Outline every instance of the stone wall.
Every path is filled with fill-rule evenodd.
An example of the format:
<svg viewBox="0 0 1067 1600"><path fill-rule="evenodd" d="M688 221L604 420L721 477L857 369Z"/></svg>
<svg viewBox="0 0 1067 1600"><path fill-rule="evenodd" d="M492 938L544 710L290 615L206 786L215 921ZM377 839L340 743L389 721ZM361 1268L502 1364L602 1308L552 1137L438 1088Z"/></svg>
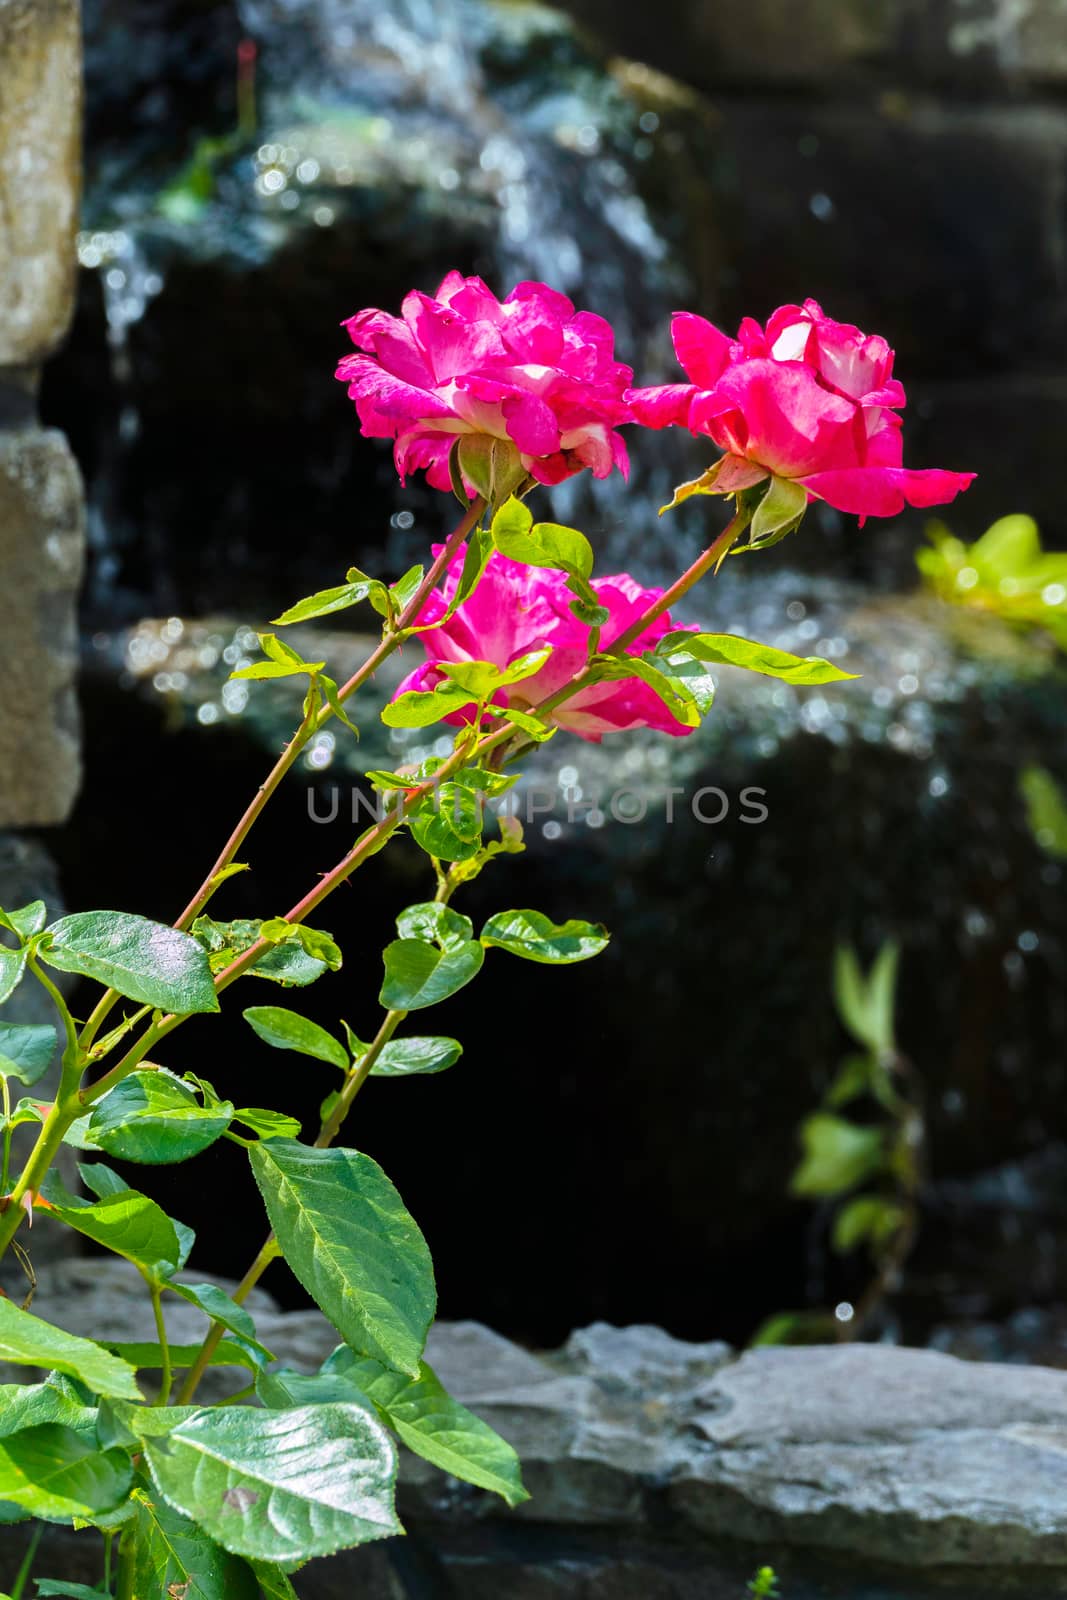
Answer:
<svg viewBox="0 0 1067 1600"><path fill-rule="evenodd" d="M78 0L0 0L0 633L5 651L0 701L0 829L58 824L66 819L79 786L79 756L74 682L77 658L75 612L84 541L83 499L79 473L63 434L37 424L35 401L41 366L65 336L72 314L80 177L81 92Z"/></svg>

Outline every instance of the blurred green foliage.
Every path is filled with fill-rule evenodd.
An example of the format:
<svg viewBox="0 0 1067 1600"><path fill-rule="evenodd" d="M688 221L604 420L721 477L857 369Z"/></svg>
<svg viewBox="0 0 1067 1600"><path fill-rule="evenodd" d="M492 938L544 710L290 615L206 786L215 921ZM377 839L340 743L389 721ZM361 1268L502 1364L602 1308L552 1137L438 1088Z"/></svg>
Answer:
<svg viewBox="0 0 1067 1600"><path fill-rule="evenodd" d="M818 1109L804 1120L798 1131L803 1153L789 1185L796 1196L829 1204L829 1243L834 1252L844 1256L864 1247L875 1274L852 1318L843 1321L828 1311L782 1312L765 1321L752 1344L809 1343L855 1336L892 1286L915 1237L924 1124L915 1094L906 1092L912 1071L896 1046L894 1012L899 955L896 944L885 943L867 974L862 971L854 951L844 946L836 951L833 986L835 1006L843 1026L860 1048L843 1059ZM861 1120L841 1115L844 1107L856 1107Z"/></svg>
<svg viewBox="0 0 1067 1600"><path fill-rule="evenodd" d="M1026 808L1027 820L1036 841L1042 850L1057 860L1067 861L1067 803L1062 790L1048 771L1035 765L1025 768L1020 776L1019 786Z"/></svg>
<svg viewBox="0 0 1067 1600"><path fill-rule="evenodd" d="M927 588L948 603L992 612L1010 622L1045 628L1061 649L1067 650L1067 554L1044 551L1036 523L1026 515L1012 515L999 519L974 543L969 545L956 538L944 524L935 520L926 525L930 546L918 549L915 558Z"/></svg>
<svg viewBox="0 0 1067 1600"><path fill-rule="evenodd" d="M747 1593L756 1600L777 1600L782 1592L778 1589L775 1571L769 1567L761 1567L747 1587Z"/></svg>
<svg viewBox="0 0 1067 1600"><path fill-rule="evenodd" d="M237 151L244 142L243 134L232 133L218 137L203 137L197 143L189 159L176 175L160 192L156 203L158 212L169 222L185 225L195 222L215 195L217 170L222 163Z"/></svg>

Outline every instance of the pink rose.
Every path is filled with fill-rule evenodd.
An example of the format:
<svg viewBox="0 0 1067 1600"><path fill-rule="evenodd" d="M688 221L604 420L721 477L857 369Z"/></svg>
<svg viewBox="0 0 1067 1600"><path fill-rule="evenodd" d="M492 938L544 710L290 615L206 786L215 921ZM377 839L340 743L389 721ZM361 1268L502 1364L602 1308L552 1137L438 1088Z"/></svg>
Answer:
<svg viewBox="0 0 1067 1600"><path fill-rule="evenodd" d="M677 424L709 437L726 453L713 484L716 493L734 493L773 476L798 481L812 496L859 517L896 515L907 505L922 507L948 502L972 483L975 474L903 468L901 420L895 411L905 405L904 389L892 376L893 352L884 340L825 317L817 303L809 299L803 306L785 306L773 313L765 328L746 318L733 341L703 317L678 312L671 323L675 351L691 383L631 390L626 395L637 421L655 429Z"/></svg>
<svg viewBox="0 0 1067 1600"><path fill-rule="evenodd" d="M448 453L457 438L507 441L518 479L528 475L551 485L588 467L601 479L616 467L628 473L627 449L614 427L633 418L622 397L634 374L613 358L614 331L600 316L576 311L567 297L539 282L522 282L500 303L479 277L465 278L453 270L432 297L414 290L405 298L400 319L374 308L362 311L344 323L360 352L342 359L335 375L347 383L366 437L395 438L395 460L402 482L408 472L425 467L428 482L438 489L450 488Z"/></svg>
<svg viewBox="0 0 1067 1600"><path fill-rule="evenodd" d="M549 645L553 653L535 675L497 692L494 703L523 710L554 694L572 679L587 661L589 630L569 609L574 597L563 572L523 565L494 552L476 589L447 622L418 637L430 659L407 676L396 693L433 690L444 679L437 662L489 661L501 669L531 652ZM550 713L547 719L587 740L599 743L604 733L647 727L680 737L693 731L676 720L653 690L637 677L596 684L581 690ZM606 650L664 591L643 588L626 573L591 581L598 603L611 613L599 636ZM432 623L443 616L460 578L465 554L458 552L441 587L428 598L420 614L420 624ZM638 655L654 646L674 625L664 613L628 647L628 653ZM444 719L459 727L473 719L474 702Z"/></svg>

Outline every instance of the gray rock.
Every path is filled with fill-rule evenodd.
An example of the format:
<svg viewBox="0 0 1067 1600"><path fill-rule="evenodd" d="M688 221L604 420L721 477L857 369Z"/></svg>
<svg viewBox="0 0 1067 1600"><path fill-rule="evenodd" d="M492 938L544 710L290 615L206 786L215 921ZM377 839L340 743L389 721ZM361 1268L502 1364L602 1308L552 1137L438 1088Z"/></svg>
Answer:
<svg viewBox="0 0 1067 1600"><path fill-rule="evenodd" d="M937 1353L874 1345L749 1352L697 1395L689 1423L714 1449L695 1448L668 1491L672 1509L704 1535L774 1540L787 1529L790 1543L850 1550L869 1558L921 1566L1061 1564L1067 1559L1067 1377L1049 1370L962 1363Z"/></svg>
<svg viewBox="0 0 1067 1600"><path fill-rule="evenodd" d="M76 0L0 0L0 367L15 367L41 361L64 336L73 307L74 239L80 189L80 138L81 104L79 7Z"/></svg>
<svg viewBox="0 0 1067 1600"><path fill-rule="evenodd" d="M5 579L0 596L0 632L5 648L5 690L0 711L0 827L50 825L66 820L79 784L78 722L74 686L77 658L75 606L83 559L83 514L80 476L64 437L55 431L27 427L0 435L0 565Z"/></svg>
<svg viewBox="0 0 1067 1600"><path fill-rule="evenodd" d="M435 1327L428 1356L451 1389L515 1445L533 1499L515 1511L405 1454L400 1505L411 1540L313 1565L301 1592L316 1600L358 1592L382 1600L419 1596L525 1600L735 1600L755 1566L769 1559L789 1573L789 1600L917 1600L951 1591L969 1599L1067 1593L1067 1373L965 1362L939 1353L878 1346L755 1350L735 1359L721 1343L686 1344L655 1328L596 1325L576 1332L563 1349L541 1358L470 1322ZM152 1338L151 1312L136 1272L124 1262L94 1258L60 1262L43 1269L34 1310L76 1332L108 1341ZM282 1361L309 1369L338 1338L318 1312L282 1313L262 1290L248 1298L261 1337ZM205 1319L175 1299L166 1306L169 1331L177 1343L200 1339ZM232 1376L204 1396L234 1388Z"/></svg>
<svg viewBox="0 0 1067 1600"><path fill-rule="evenodd" d="M719 1447L739 1449L775 1442L785 1444L897 1442L921 1433L983 1426L993 1430L1028 1424L1067 1426L1067 1376L1051 1370L966 1363L933 1351L860 1344L813 1348L760 1349L744 1354L695 1396L694 1426ZM768 1434L768 1413L774 1416L773 1430Z"/></svg>
<svg viewBox="0 0 1067 1600"><path fill-rule="evenodd" d="M477 1322L462 1321L453 1323L437 1323L431 1331L427 1345L427 1358L446 1387L464 1402L474 1394L504 1393L518 1389L529 1390L540 1384L551 1384L556 1375L549 1364Z"/></svg>
<svg viewBox="0 0 1067 1600"><path fill-rule="evenodd" d="M600 1321L574 1333L563 1348L562 1359L593 1378L607 1393L618 1392L656 1399L693 1388L694 1384L713 1375L733 1358L730 1346L720 1341L695 1343L678 1340L654 1325L636 1325L620 1328Z"/></svg>

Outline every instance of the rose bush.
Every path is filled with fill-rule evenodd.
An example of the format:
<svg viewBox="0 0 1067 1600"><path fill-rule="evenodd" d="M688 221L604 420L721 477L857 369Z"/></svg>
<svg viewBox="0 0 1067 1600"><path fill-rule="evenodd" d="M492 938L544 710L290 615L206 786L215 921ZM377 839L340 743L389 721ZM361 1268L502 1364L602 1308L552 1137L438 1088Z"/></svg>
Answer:
<svg viewBox="0 0 1067 1600"><path fill-rule="evenodd" d="M0 1006L25 982L38 984L53 1009L53 1023L0 1022L0 1246L26 1271L22 1305L0 1293L0 1355L47 1378L0 1386L0 1524L29 1519L100 1530L105 1551L100 1585L41 1584L41 1593L296 1600L290 1575L310 1559L402 1531L394 1510L398 1444L513 1507L528 1497L514 1450L446 1391L423 1355L437 1303L430 1249L400 1195L375 1160L338 1142L355 1100L373 1078L412 1078L453 1068L463 1053L458 1040L408 1025L479 978L482 967L509 957L535 963L521 1024L534 1026L546 1000L541 967L589 960L608 946L600 924L523 908L495 912L479 929L453 903L475 876L523 846L521 825L502 813L522 752L567 730L589 741L639 726L678 737L697 728L714 701L713 667L742 667L801 687L848 678L841 665L744 639L672 625L670 611L750 528L749 549L795 528L812 494L861 512L948 497L968 475L907 473L900 465L899 390L885 343L828 321L810 301L728 339L698 317L676 319L676 341L693 383L632 394L608 325L543 284L521 284L501 303L479 279L449 273L434 298L413 291L398 318L367 309L348 324L360 352L340 364L367 435L392 438L401 475L417 467L463 501L462 516L429 565L388 582L351 568L343 583L299 601L276 620L281 628L368 604L381 620L381 638L344 684L271 631L260 634L262 658L234 668L242 681L304 680L303 718L172 927L123 911L76 912L51 923L42 902L0 911ZM368 772L380 802L374 821L281 917L263 860L254 861L262 916L222 920L215 915L264 807L323 730L358 732L350 714L367 679L407 643L427 656L380 715L390 729L453 724L455 736L403 770ZM426 869L426 896L403 908L381 959L377 996L333 1030L285 1005L251 1004L242 1015L260 1043L300 1057L293 1078L322 1073L321 1113L307 1136L289 1110L242 1105L247 1060L219 1059L219 1089L203 1077L199 1043L183 1051L188 1018L216 1014L247 975L295 990L338 970L344 953L316 919L325 901L398 836ZM703 430L728 452L697 489L734 496L732 521L666 590L643 588L626 574L597 577L595 548L580 530L535 520L522 496L586 468L601 477L627 464L617 426L635 418ZM224 1139L241 1147L270 1232L233 1294L184 1274L195 1236L124 1173L195 1159ZM129 1344L75 1337L29 1311L35 1283L25 1222L35 1217L122 1256L143 1278L156 1338ZM246 1299L264 1272L280 1258L336 1330L339 1344L316 1374L288 1371L261 1341ZM200 1344L174 1346L165 1312L178 1299L202 1314ZM81 1193L69 1190L55 1167L64 1145L83 1152ZM73 1014L55 974L98 984ZM54 1100L10 1094L37 1084L59 1055ZM206 1406L199 1387L209 1369L225 1398ZM21 1126L34 1137L21 1165L11 1137Z"/></svg>

